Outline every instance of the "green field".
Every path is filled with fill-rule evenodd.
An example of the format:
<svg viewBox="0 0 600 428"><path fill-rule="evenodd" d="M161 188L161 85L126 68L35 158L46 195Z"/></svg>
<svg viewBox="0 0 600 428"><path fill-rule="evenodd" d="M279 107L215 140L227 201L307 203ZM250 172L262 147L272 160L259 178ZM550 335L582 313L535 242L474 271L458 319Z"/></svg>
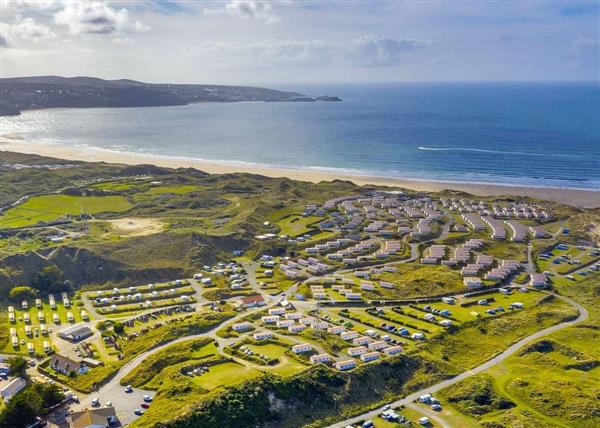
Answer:
<svg viewBox="0 0 600 428"><path fill-rule="evenodd" d="M281 376L289 376L297 373L307 368L307 366L294 357L289 354L289 347L271 343L259 344L248 345L249 349L256 353L264 355L270 358L278 359L279 363L273 366L265 366L264 370L268 372L277 374Z"/></svg>
<svg viewBox="0 0 600 428"><path fill-rule="evenodd" d="M15 207L8 210L4 215L0 216L0 228L10 228L21 227L35 224L39 222L49 222L54 221L66 215L73 216L77 216L83 213L90 215L108 212L121 212L130 209L132 206L124 196L81 196L59 195L46 195L44 196L37 196L30 198L23 203Z"/></svg>
<svg viewBox="0 0 600 428"><path fill-rule="evenodd" d="M323 217L313 216L309 216L303 217L299 215L291 215L278 221L277 224L280 229L280 234L287 235L291 237L296 237L307 233L315 229L308 227L323 220Z"/></svg>
<svg viewBox="0 0 600 428"><path fill-rule="evenodd" d="M210 391L218 388L231 386L262 375L259 371L252 368L243 366L233 362L228 362L209 367L208 373L193 378L193 382Z"/></svg>

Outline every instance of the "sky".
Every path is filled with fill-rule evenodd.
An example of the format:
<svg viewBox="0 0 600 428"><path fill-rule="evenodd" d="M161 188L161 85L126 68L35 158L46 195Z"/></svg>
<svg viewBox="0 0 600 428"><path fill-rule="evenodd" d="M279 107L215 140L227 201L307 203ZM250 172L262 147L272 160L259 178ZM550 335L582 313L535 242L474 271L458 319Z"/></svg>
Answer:
<svg viewBox="0 0 600 428"><path fill-rule="evenodd" d="M600 1L334 1L287 0L283 1L199 1L0 0L0 76L7 77L34 75L93 76L110 79L127 78L150 82L243 84L276 83L442 81L534 81L599 80L600 23Z"/></svg>

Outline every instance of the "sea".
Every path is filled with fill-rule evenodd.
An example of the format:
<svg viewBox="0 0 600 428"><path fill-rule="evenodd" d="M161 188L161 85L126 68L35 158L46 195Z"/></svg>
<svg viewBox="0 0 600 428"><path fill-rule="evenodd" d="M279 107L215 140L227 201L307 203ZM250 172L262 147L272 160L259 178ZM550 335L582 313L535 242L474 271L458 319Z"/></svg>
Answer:
<svg viewBox="0 0 600 428"><path fill-rule="evenodd" d="M118 152L130 152L238 164L332 172L342 175L365 175L423 180L589 189L600 189L600 89L597 81L574 83L429 83L285 85L265 85L278 89L293 90L309 95L333 95L342 98L343 102L282 102L199 103L187 106L132 108L49 109L23 112L21 116L0 118L0 134L19 134L30 141L87 146Z"/></svg>

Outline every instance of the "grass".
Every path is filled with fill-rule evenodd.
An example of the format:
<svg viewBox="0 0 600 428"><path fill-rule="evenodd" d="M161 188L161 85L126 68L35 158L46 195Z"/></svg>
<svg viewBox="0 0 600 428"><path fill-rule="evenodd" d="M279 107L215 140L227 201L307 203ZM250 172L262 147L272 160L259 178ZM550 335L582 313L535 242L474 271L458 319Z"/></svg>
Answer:
<svg viewBox="0 0 600 428"><path fill-rule="evenodd" d="M492 256L503 259L512 260L517 260L525 262L527 259L526 254L527 248L526 244L522 243L515 243L503 241L497 241L490 245L486 246L485 253Z"/></svg>
<svg viewBox="0 0 600 428"><path fill-rule="evenodd" d="M459 292L465 289L460 273L444 266L426 266L410 263L395 265L397 272L391 273L385 272L377 277L380 280L393 283L395 287L393 290L383 289L378 289L384 297L390 298L401 299L420 297L429 297L437 295Z"/></svg>
<svg viewBox="0 0 600 428"><path fill-rule="evenodd" d="M240 364L232 362L228 362L209 367L208 373L193 378L193 382L210 391L218 388L231 386L259 376L262 374L258 370L248 367L243 366Z"/></svg>
<svg viewBox="0 0 600 428"><path fill-rule="evenodd" d="M306 365L302 363L296 358L290 355L289 347L287 347L272 343L262 344L258 343L258 344L247 345L249 349L256 353L264 355L270 358L278 359L279 363L273 366L265 366L264 370L270 373L273 373L282 376L290 376L307 369Z"/></svg>
<svg viewBox="0 0 600 428"><path fill-rule="evenodd" d="M200 190L203 187L196 185L160 185L152 187L147 191L143 194L150 195L178 194L183 194L192 192Z"/></svg>
<svg viewBox="0 0 600 428"><path fill-rule="evenodd" d="M0 216L0 228L13 228L31 225L41 222L49 222L54 221L64 216L78 216L83 212L89 215L97 214L107 212L121 212L130 209L132 206L124 196L74 196L58 194L59 195L51 195L37 196L30 198L23 203L6 211L4 215Z"/></svg>
<svg viewBox="0 0 600 428"><path fill-rule="evenodd" d="M535 307L522 311L518 311L496 318L486 318L475 320L448 334L438 336L427 342L424 350L456 367L458 372L466 370L484 362L500 352L516 341L548 326L576 317L576 310L570 305L560 300L549 297Z"/></svg>
<svg viewBox="0 0 600 428"><path fill-rule="evenodd" d="M313 216L309 216L303 217L299 215L290 215L278 221L277 225L280 229L280 234L287 235L291 237L296 237L305 234L314 230L314 227L309 227L323 220L323 217Z"/></svg>

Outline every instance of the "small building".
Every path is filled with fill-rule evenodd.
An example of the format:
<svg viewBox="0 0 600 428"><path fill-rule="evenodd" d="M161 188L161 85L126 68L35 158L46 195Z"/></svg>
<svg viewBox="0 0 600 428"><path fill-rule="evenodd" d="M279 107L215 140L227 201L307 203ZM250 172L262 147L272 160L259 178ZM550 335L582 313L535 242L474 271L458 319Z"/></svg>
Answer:
<svg viewBox="0 0 600 428"><path fill-rule="evenodd" d="M359 333L355 331L346 331L348 332L343 332L340 334L340 338L344 340L351 340L357 338L359 335Z"/></svg>
<svg viewBox="0 0 600 428"><path fill-rule="evenodd" d="M532 287L539 288L546 288L548 283L546 275L542 273L535 273L530 275L530 284Z"/></svg>
<svg viewBox="0 0 600 428"><path fill-rule="evenodd" d="M346 328L345 326L341 326L335 325L337 326L332 326L327 329L328 333L335 334L340 334L344 332L345 332Z"/></svg>
<svg viewBox="0 0 600 428"><path fill-rule="evenodd" d="M310 362L313 364L321 363L325 363L331 361L331 357L327 354L317 354L319 355L314 355L310 357Z"/></svg>
<svg viewBox="0 0 600 428"><path fill-rule="evenodd" d="M275 325L279 328L287 328L295 324L295 320L283 319L282 320L278 320Z"/></svg>
<svg viewBox="0 0 600 428"><path fill-rule="evenodd" d="M395 346L389 347L383 350L384 354L390 356L395 355L402 352L403 350L402 346L401 345L397 345Z"/></svg>
<svg viewBox="0 0 600 428"><path fill-rule="evenodd" d="M26 380L22 378L18 377L13 379L5 385L0 388L0 396L5 402L9 401L12 397L22 390L26 385Z"/></svg>
<svg viewBox="0 0 600 428"><path fill-rule="evenodd" d="M88 337L93 335L93 331L87 326L83 325L74 325L63 330L59 332L58 336L65 340L76 342L80 341Z"/></svg>
<svg viewBox="0 0 600 428"><path fill-rule="evenodd" d="M353 345L365 345L372 342L374 340L367 336L362 336L360 337L354 338L352 341Z"/></svg>
<svg viewBox="0 0 600 428"><path fill-rule="evenodd" d="M264 306L266 303L263 298L262 296L257 294L258 295L253 295L245 297L244 296L241 300L242 307L247 308Z"/></svg>
<svg viewBox="0 0 600 428"><path fill-rule="evenodd" d="M363 346L358 346L356 347L348 348L347 350L347 354L350 356L356 356L364 354L368 352L368 351L367 347Z"/></svg>
<svg viewBox="0 0 600 428"><path fill-rule="evenodd" d="M261 322L267 324L272 324L277 322L280 320L280 316L278 315L266 315L261 317Z"/></svg>
<svg viewBox="0 0 600 428"><path fill-rule="evenodd" d="M371 351L375 351L383 349L389 346L387 344L385 341L375 341L368 344L368 349Z"/></svg>
<svg viewBox="0 0 600 428"><path fill-rule="evenodd" d="M253 334L253 338L256 340L260 340L269 339L273 337L273 335L272 333L267 331L262 331L264 332L257 332Z"/></svg>
<svg viewBox="0 0 600 428"><path fill-rule="evenodd" d="M342 371L345 370L349 370L356 367L356 362L353 358L349 360L339 361L334 364L335 368Z"/></svg>
<svg viewBox="0 0 600 428"><path fill-rule="evenodd" d="M242 332L250 330L252 328L252 324L249 322L241 322L239 323L234 323L232 326L232 330L236 331L237 332Z"/></svg>
<svg viewBox="0 0 600 428"><path fill-rule="evenodd" d="M299 344L293 345L291 349L293 353L299 354L300 353L310 352L313 348L311 344L307 343L301 343L303 344Z"/></svg>
<svg viewBox="0 0 600 428"><path fill-rule="evenodd" d="M286 313L286 309L283 307L278 307L276 308L272 308L268 310L269 315L282 315Z"/></svg>
<svg viewBox="0 0 600 428"><path fill-rule="evenodd" d="M115 408L111 406L101 408L89 409L70 413L67 419L69 428L106 428L111 426L115 426L119 424Z"/></svg>
<svg viewBox="0 0 600 428"><path fill-rule="evenodd" d="M288 327L288 331L291 333L298 333L306 329L307 328L306 325L302 324L293 324Z"/></svg>
<svg viewBox="0 0 600 428"><path fill-rule="evenodd" d="M481 288L482 286L482 281L480 278L476 277L465 277L463 281L465 286L470 289L474 289Z"/></svg>
<svg viewBox="0 0 600 428"><path fill-rule="evenodd" d="M375 351L376 352L372 352L361 354L360 357L361 361L366 362L373 361L379 358L380 357L380 353Z"/></svg>
<svg viewBox="0 0 600 428"><path fill-rule="evenodd" d="M59 354L55 354L50 358L49 362L49 366L55 371L62 374L66 375L70 375L70 373L75 373L76 375L80 375L85 373L89 371L89 368L82 362L78 362L71 359L65 356Z"/></svg>

